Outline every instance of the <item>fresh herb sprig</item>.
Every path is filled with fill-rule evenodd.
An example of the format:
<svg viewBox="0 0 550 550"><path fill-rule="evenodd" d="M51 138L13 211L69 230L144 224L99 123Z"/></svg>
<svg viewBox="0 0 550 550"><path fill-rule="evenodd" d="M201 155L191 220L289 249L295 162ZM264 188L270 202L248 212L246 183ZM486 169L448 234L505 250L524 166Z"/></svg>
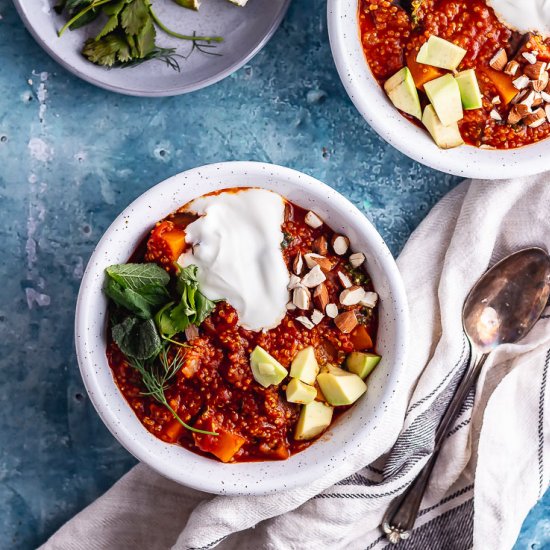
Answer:
<svg viewBox="0 0 550 550"><path fill-rule="evenodd" d="M111 332L113 340L135 370L139 372L146 390L143 394L150 396L167 408L178 422L191 431L209 435L218 435L214 432L205 431L191 427L182 420L170 405L165 394L170 382L183 366L185 353L182 349L188 345L173 338L192 325L199 326L215 308L215 303L207 298L201 291L197 276L198 268L193 265L179 269L176 281L170 286L171 277L165 270L153 263L138 264L130 263L113 265L106 269L106 282L104 286L104 292L116 306L111 316L112 324ZM170 360L168 351L171 345L177 345L177 351Z"/></svg>
<svg viewBox="0 0 550 550"><path fill-rule="evenodd" d="M165 348L160 353L158 362L149 366L144 362L137 359L130 360L130 364L135 370L139 372L146 390L142 395L151 396L158 402L166 407L180 424L187 429L195 433L217 436L216 432L207 431L192 427L182 420L169 403L165 393L169 386L169 383L179 371L183 365L184 359L178 350L172 359L168 359L168 354Z"/></svg>
<svg viewBox="0 0 550 550"><path fill-rule="evenodd" d="M150 0L60 0L55 8L58 13L67 13L68 20L58 33L60 37L68 29L73 30L87 25L100 17L105 18L105 24L98 34L85 42L82 53L91 62L102 66L111 67L115 66L128 67L153 59L159 59L178 72L180 68L177 58L185 59L196 50L209 55L221 55L212 51L224 38L217 36L200 36L195 33L188 35L181 34L171 30L162 22L154 11ZM174 48L161 48L156 43L156 31L157 27L167 34L176 38L192 42L193 46L187 56L177 55Z"/></svg>

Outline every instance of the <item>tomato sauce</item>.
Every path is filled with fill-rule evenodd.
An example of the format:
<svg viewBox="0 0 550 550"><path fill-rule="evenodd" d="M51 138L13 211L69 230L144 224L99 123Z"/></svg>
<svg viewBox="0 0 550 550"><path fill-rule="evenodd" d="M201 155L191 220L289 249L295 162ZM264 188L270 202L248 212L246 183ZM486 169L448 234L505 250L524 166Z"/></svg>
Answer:
<svg viewBox="0 0 550 550"><path fill-rule="evenodd" d="M522 37L502 24L484 0L421 0L415 21L405 10L388 0L359 0L359 19L361 38L364 52L372 73L381 85L391 76L407 64L408 59L415 58L421 45L433 34L468 50L458 70L475 69L483 100L483 108L474 110L465 110L463 119L458 123L460 131L465 142L473 146L502 149L510 149L537 142L550 136L550 123L546 122L536 128L521 124L509 125L506 121L511 105L498 105L497 109L503 118L499 121L492 118L490 114L495 107L491 100L499 95L499 90L490 77L489 61L501 47L520 64L520 71L527 63L520 53L536 49L540 61L549 61L550 40L543 40L539 37ZM428 103L424 93L420 93L422 108ZM408 115L403 115L412 122L421 126L419 121Z"/></svg>
<svg viewBox="0 0 550 550"><path fill-rule="evenodd" d="M293 436L299 414L299 405L287 402L285 397L286 379L278 386L263 387L254 380L249 362L250 354L256 345L260 345L286 368L290 368L291 361L298 351L310 345L314 346L319 364L341 364L347 354L359 348L356 334L343 334L327 316L310 331L295 319L301 313L289 312L277 328L263 332L253 332L239 326L236 311L227 302L219 302L215 310L199 327L199 336L191 340L189 348L181 348L185 355L184 364L175 381L166 391L168 401L183 421L195 427L219 432L221 437L229 438L227 444L231 449L233 462L285 459L309 446L314 441L296 441ZM201 436L184 429L166 408L145 394L140 376L129 364L112 340L107 349L108 360L118 386L140 421L153 435L166 442L178 444L193 452L213 458L208 452L209 446L219 444L215 436ZM287 202L283 231L285 239L282 245L285 260L290 272L296 254L311 252L313 241L323 234L329 242L334 233L325 224L314 230L304 222L306 211ZM170 270L172 251L157 239L167 229L183 228L194 219L182 208L158 224L132 258L134 262L153 261ZM327 257L337 265L327 276L326 284L332 302L337 303L341 289L336 274L338 270L363 278L364 289L373 290L365 271L360 275L341 257L328 253ZM357 315L374 342L377 330L376 311L365 308ZM333 421L348 407L336 407Z"/></svg>

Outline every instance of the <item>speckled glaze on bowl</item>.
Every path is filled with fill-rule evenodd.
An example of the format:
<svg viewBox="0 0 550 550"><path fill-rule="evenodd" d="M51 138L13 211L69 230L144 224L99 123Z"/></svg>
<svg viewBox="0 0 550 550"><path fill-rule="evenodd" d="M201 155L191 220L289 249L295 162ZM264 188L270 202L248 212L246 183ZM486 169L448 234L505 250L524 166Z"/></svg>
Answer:
<svg viewBox="0 0 550 550"><path fill-rule="evenodd" d="M338 72L350 98L360 113L379 135L398 150L417 161L436 169L459 176L483 179L501 179L525 176L540 173L549 169L550 139L518 149L506 150L487 150L469 146L463 146L448 150L439 149L435 144L427 132L411 123L396 110L372 75L365 58L361 43L358 19L358 0L328 0L328 25L331 48Z"/></svg>
<svg viewBox="0 0 550 550"><path fill-rule="evenodd" d="M83 278L76 308L75 338L78 361L85 386L96 409L106 425L123 446L137 458L174 481L206 492L222 494L260 494L288 489L307 484L347 460L360 441L375 436L376 427L391 408L391 399L399 389L399 379L404 366L408 331L408 310L402 281L393 257L380 236L364 215L345 198L328 186L305 174L281 166L252 162L229 162L200 167L177 175L157 185L141 196L122 212L105 233L92 255ZM340 230L350 238L353 249L366 252L369 272L380 297L380 316L377 349L384 357L370 378L368 393L312 446L285 461L279 461L225 464L195 454L179 446L165 443L155 437L144 428L116 386L106 356L106 330L107 302L102 292L105 268L112 264L126 262L138 245L157 221L194 198L219 189L240 186L256 186L276 191L301 207L316 210L336 232Z"/></svg>
<svg viewBox="0 0 550 550"><path fill-rule="evenodd" d="M290 0L254 0L243 9L225 0L210 0L201 5L200 12L185 9L170 0L155 2L155 10L161 20L173 30L182 34L216 35L224 37L224 41L216 50L222 56L211 56L196 52L186 60L180 58L181 72L175 71L160 61L153 61L131 68L110 70L90 63L80 53L85 40L99 31L101 25L95 24L71 32L67 31L60 39L57 32L67 20L52 9L58 0L14 0L15 5L26 27L42 48L61 65L77 76L97 86L126 95L155 97L172 96L194 91L218 82L240 68L262 49L279 26L290 4ZM176 48L176 53L184 55L189 53L190 43L171 37L157 29L157 43L164 48Z"/></svg>

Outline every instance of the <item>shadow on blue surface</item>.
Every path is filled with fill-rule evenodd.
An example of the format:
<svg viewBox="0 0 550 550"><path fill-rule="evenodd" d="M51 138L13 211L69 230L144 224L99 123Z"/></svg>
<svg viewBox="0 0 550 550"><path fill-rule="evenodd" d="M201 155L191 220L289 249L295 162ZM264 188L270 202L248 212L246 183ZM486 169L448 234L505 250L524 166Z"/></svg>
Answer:
<svg viewBox="0 0 550 550"><path fill-rule="evenodd" d="M245 159L273 162L299 169L323 180L351 199L375 224L396 255L408 237L436 201L459 181L409 160L381 140L358 115L345 93L333 64L327 38L324 0L295 0L283 24L269 45L248 65L220 84L187 96L155 100L119 96L94 88L72 76L49 59L27 34L9 0L0 0L0 232L5 260L0 263L0 401L3 413L0 434L0 549L28 549L36 546L68 519L94 499L135 463L106 430L86 397L73 350L73 315L80 279L93 247L112 220L127 204L156 182L193 166L222 160ZM529 517L516 548L542 548L550 543L548 523L550 496Z"/></svg>

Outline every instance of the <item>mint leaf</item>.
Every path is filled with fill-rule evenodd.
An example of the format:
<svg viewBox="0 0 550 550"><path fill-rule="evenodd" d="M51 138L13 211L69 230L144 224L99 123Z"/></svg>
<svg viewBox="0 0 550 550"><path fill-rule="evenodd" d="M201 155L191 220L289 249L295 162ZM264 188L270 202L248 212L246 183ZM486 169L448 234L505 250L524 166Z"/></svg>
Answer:
<svg viewBox="0 0 550 550"><path fill-rule="evenodd" d="M160 351L162 347L162 342L157 331L155 324L152 320L142 321L134 317L128 317L121 323L117 324L112 327L112 338L124 355L140 360L146 360L156 356Z"/></svg>
<svg viewBox="0 0 550 550"><path fill-rule="evenodd" d="M146 286L154 285L165 286L170 282L170 276L166 271L154 263L130 263L126 264L119 264L110 266L106 270L107 275L124 287L137 291Z"/></svg>
<svg viewBox="0 0 550 550"><path fill-rule="evenodd" d="M164 304L169 299L169 295L164 287L152 285L148 285L141 288L139 292L129 288L125 288L113 279L108 279L107 283L104 289L105 294L116 304L134 314L142 319L151 319L158 308Z"/></svg>

